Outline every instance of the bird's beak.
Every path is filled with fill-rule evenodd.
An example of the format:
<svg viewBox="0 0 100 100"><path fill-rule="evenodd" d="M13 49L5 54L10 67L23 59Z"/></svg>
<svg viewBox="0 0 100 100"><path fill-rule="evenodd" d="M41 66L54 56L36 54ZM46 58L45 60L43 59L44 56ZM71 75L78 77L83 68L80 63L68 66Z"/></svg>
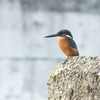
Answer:
<svg viewBox="0 0 100 100"><path fill-rule="evenodd" d="M56 37L60 35L57 34L53 34L51 35L45 36L45 38Z"/></svg>

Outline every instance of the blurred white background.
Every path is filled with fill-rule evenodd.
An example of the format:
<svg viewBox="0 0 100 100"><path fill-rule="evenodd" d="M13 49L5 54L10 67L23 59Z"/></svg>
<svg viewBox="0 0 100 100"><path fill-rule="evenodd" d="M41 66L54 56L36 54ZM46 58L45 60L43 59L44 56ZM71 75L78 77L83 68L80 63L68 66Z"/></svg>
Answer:
<svg viewBox="0 0 100 100"><path fill-rule="evenodd" d="M60 50L57 43L57 38L55 38L45 39L44 36L56 33L60 30L63 29L67 29L71 31L76 42L80 53L80 56L99 56L100 54L100 5L99 7L100 1L98 0L63 0L48 0L50 1L44 0L0 0L0 100L47 100L48 96L48 90L47 82L49 78L50 72L52 69L54 67L66 58L66 57Z"/></svg>

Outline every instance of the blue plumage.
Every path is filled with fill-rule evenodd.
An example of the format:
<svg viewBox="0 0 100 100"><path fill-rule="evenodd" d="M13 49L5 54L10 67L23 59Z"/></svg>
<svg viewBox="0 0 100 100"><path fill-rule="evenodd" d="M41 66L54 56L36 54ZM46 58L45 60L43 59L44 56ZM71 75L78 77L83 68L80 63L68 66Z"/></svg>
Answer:
<svg viewBox="0 0 100 100"><path fill-rule="evenodd" d="M75 42L72 38L66 36L66 37L69 42L71 47L77 49L77 46Z"/></svg>

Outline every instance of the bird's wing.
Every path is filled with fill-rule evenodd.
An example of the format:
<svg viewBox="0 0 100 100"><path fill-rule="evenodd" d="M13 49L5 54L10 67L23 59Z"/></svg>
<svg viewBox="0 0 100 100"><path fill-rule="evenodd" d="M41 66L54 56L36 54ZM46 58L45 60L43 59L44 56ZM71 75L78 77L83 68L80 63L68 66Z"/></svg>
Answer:
<svg viewBox="0 0 100 100"><path fill-rule="evenodd" d="M77 46L75 42L72 38L66 37L70 44L72 48L78 49L77 48Z"/></svg>

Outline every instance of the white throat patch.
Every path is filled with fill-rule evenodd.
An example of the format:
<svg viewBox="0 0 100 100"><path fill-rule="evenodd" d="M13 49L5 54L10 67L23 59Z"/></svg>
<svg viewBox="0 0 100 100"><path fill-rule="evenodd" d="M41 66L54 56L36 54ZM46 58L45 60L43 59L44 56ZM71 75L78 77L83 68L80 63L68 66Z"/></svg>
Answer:
<svg viewBox="0 0 100 100"><path fill-rule="evenodd" d="M67 35L66 36L68 37L72 39L73 39L71 36Z"/></svg>

